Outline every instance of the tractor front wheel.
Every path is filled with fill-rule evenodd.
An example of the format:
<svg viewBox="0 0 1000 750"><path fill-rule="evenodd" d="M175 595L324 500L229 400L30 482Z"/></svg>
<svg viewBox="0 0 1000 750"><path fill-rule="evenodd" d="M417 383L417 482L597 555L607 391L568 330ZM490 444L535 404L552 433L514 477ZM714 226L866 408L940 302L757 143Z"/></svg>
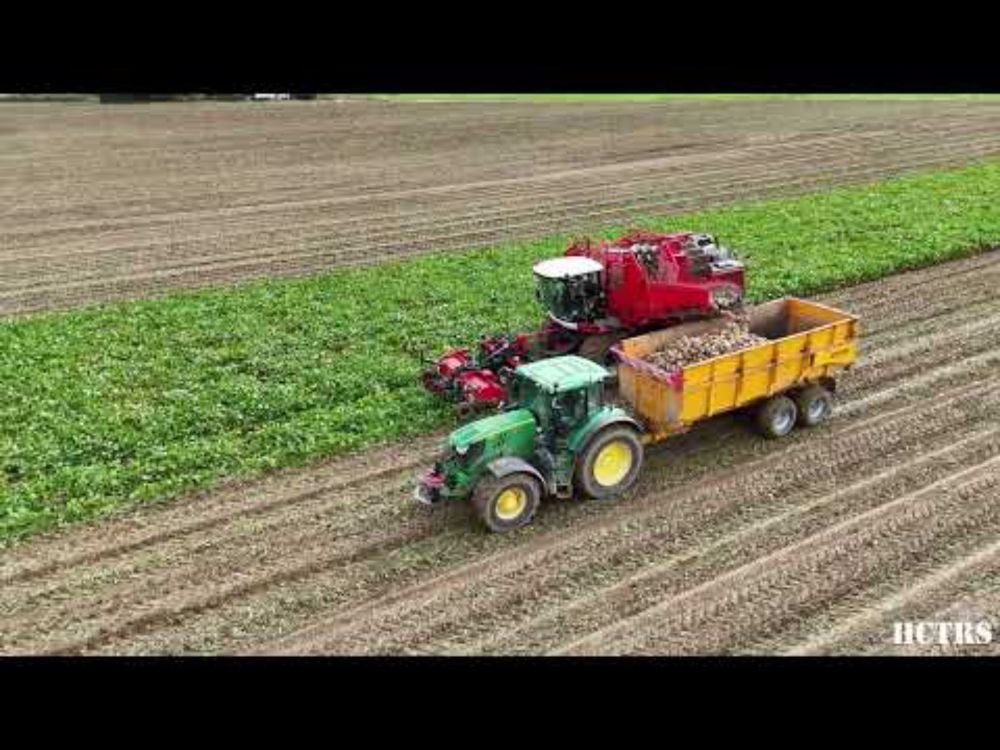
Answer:
<svg viewBox="0 0 1000 750"><path fill-rule="evenodd" d="M488 476L483 478L478 484L472 496L472 503L481 519L492 532L499 532L513 530L524 526L531 522L540 503L541 495L541 487L536 478L526 473L515 473L499 478Z"/></svg>
<svg viewBox="0 0 1000 750"><path fill-rule="evenodd" d="M587 496L597 499L606 499L618 496L634 484L641 469L643 458L643 448L636 430L626 427L610 427L598 433L589 443L581 455L577 465L577 482Z"/></svg>

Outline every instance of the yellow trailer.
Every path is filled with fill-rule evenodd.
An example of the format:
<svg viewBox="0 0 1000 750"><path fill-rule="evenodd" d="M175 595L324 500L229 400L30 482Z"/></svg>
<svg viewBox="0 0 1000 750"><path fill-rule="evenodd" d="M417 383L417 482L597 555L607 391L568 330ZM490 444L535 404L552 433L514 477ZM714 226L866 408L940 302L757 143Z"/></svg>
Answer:
<svg viewBox="0 0 1000 750"><path fill-rule="evenodd" d="M725 320L698 321L624 340L617 347L619 393L646 426L645 442L655 442L687 429L698 421L736 409L756 406L758 423L767 436L780 437L797 425L815 425L825 420L831 411L836 372L850 368L858 356L859 325L857 317L841 310L793 297L763 303L749 310L750 331L766 338L768 342L692 364L672 373L644 360L647 355L662 350L682 336L710 333L725 326Z"/></svg>

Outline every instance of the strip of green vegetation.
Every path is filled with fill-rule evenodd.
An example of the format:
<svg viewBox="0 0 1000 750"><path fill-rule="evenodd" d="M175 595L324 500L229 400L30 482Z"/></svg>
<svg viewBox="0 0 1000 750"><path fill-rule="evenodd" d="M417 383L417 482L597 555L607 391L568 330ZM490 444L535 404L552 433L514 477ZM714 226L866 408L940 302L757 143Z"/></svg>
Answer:
<svg viewBox="0 0 1000 750"><path fill-rule="evenodd" d="M418 383L421 353L436 354L449 345L472 341L479 332L535 328L542 316L533 299L532 262L561 253L569 238L561 235L541 241L331 273L303 280L280 280L13 321L0 325L0 539L10 539L58 524L91 518L130 503L168 498L228 477L244 477L444 426L453 418L448 409L424 394ZM758 300L789 293L802 295L965 254L1000 242L1000 164L988 163L960 170L923 175L792 199L739 205L687 215L638 221L632 225L653 230L695 229L713 232L748 260L751 297ZM608 227L607 236L626 228Z"/></svg>

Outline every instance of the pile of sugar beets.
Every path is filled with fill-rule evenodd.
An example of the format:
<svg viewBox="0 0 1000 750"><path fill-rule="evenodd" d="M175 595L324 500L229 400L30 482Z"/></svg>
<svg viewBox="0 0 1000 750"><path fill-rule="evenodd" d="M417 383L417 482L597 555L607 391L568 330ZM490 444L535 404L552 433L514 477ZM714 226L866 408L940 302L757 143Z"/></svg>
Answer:
<svg viewBox="0 0 1000 750"><path fill-rule="evenodd" d="M748 348L767 341L766 338L750 332L748 315L732 315L721 330L699 335L684 336L671 343L664 349L647 355L646 360L667 371L677 371L688 365L707 359Z"/></svg>

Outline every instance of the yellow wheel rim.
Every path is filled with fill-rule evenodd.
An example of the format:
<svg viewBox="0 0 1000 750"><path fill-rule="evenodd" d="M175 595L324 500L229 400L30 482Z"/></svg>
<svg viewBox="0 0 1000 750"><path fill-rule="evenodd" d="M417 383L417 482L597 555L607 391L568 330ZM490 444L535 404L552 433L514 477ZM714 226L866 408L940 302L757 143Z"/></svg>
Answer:
<svg viewBox="0 0 1000 750"><path fill-rule="evenodd" d="M499 496L496 503L496 513L499 518L503 520L510 520L515 519L523 513L527 505L527 494L523 489L516 487L511 487L504 490Z"/></svg>
<svg viewBox="0 0 1000 750"><path fill-rule="evenodd" d="M633 453L631 447L622 440L610 442L600 450L594 463L593 470L594 479L601 485L605 487L611 487L620 483L628 474L633 464Z"/></svg>

